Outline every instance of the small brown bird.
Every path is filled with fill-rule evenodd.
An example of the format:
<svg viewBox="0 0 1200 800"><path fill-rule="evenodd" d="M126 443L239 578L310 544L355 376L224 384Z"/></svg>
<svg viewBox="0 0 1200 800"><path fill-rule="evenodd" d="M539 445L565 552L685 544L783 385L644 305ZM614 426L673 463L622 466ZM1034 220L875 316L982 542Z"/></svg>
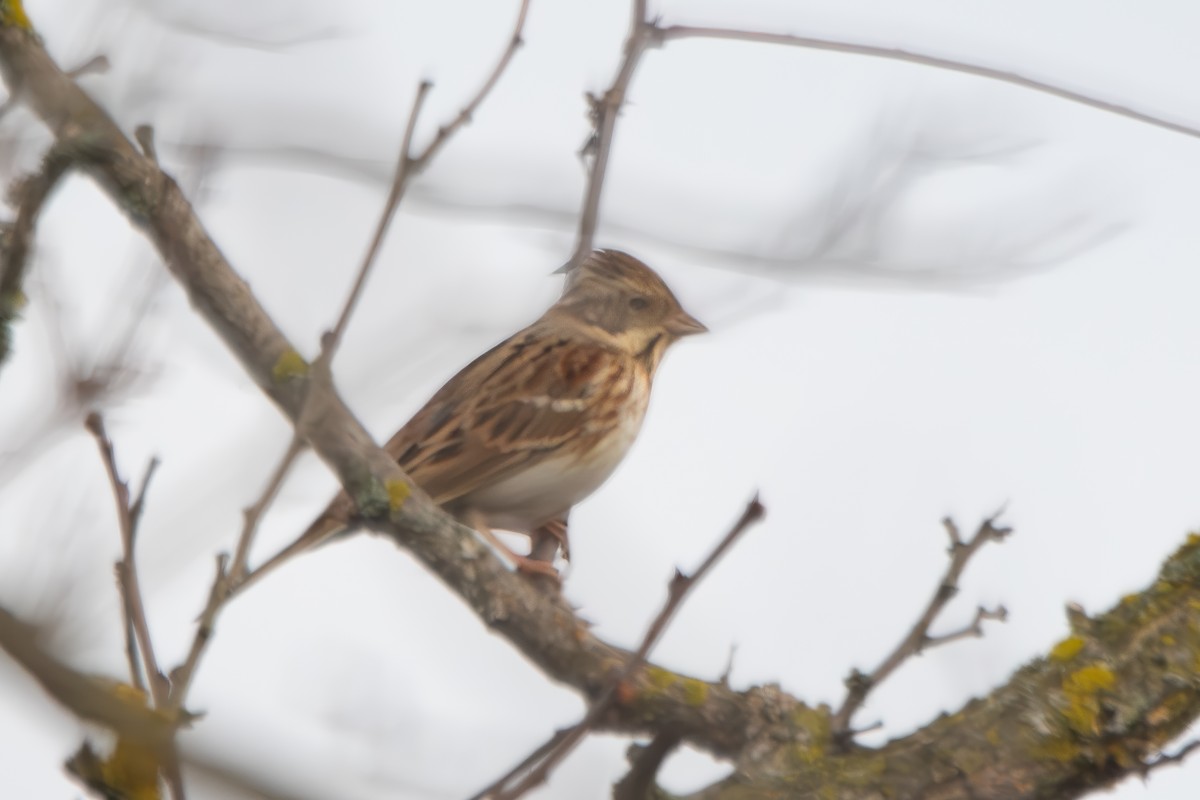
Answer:
<svg viewBox="0 0 1200 800"><path fill-rule="evenodd" d="M446 383L384 447L406 473L446 511L473 528L524 571L558 576L551 563L560 545L568 556L566 526L569 509L592 493L610 476L637 436L647 407L653 376L666 348L682 336L705 332L707 328L686 312L660 277L638 259L616 250L597 250L569 274L563 296L534 323L474 360ZM299 552L313 547L354 525L355 504L343 491L320 514L300 538L247 576L249 583ZM528 534L531 539L530 556L516 554L495 536L493 529Z"/></svg>

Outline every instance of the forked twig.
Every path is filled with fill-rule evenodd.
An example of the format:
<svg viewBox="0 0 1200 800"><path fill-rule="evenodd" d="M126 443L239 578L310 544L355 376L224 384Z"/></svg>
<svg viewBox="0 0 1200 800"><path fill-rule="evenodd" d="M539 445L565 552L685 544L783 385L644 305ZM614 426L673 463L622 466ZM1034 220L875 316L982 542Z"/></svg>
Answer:
<svg viewBox="0 0 1200 800"><path fill-rule="evenodd" d="M107 434L100 413L92 412L86 417L85 426L96 440L111 484L117 508L123 555L115 566L126 624L126 650L130 663L131 679L138 688L148 687L154 709L167 709L170 693L170 684L159 668L150 633L134 555L136 532L150 479L158 464L157 458L151 460L136 498L131 503L128 486L120 477L116 463L114 446ZM185 790L172 737L165 743L158 766L174 800L185 800ZM134 639L145 673L145 683L141 682L134 651Z"/></svg>
<svg viewBox="0 0 1200 800"><path fill-rule="evenodd" d="M331 385L331 363L360 298L392 220L412 177L423 171L452 135L468 123L479 106L491 91L523 42L521 37L531 0L522 0L513 32L507 46L477 92L450 123L440 127L432 141L417 155L413 155L413 140L421 109L433 83L424 80L418 85L401 143L400 152L387 199L349 294L333 327L322 336L320 353L310 369L310 380ZM229 588L235 588L249 576L246 571L246 557L254 526L249 519L228 575L219 564L218 577ZM303 447L305 424L311 410L313 392L311 387L296 425L297 434L280 469L285 475L291 461ZM215 619L216 609L210 615L207 608L201 622L207 617Z"/></svg>
<svg viewBox="0 0 1200 800"><path fill-rule="evenodd" d="M360 296L387 231L411 178L423 171L441 148L457 131L468 123L479 106L491 91L523 42L521 37L531 0L522 0L513 32L506 48L478 91L451 122L439 128L434 138L418 156L412 154L412 140L421 108L432 83L426 80L419 84L408 120L390 190L383 210L349 295L333 329L324 338L322 355L329 353L329 359L337 347Z"/></svg>
<svg viewBox="0 0 1200 800"><path fill-rule="evenodd" d="M243 510L243 525L231 565L227 554L221 552L216 559L216 571L205 607L201 613L189 651L183 663L171 671L170 706L176 709L182 708L199 662L212 638L217 618L227 601L233 597L232 590L245 574L249 550L262 518L276 497L293 464L304 448L303 440L294 435L287 450L276 467L259 497L252 505Z"/></svg>
<svg viewBox="0 0 1200 800"><path fill-rule="evenodd" d="M711 569L749 527L763 517L765 509L756 495L749 503L739 519L690 577L677 570L669 584L666 602L647 630L638 649L629 658L621 670L592 704L584 718L572 727L558 731L546 742L506 774L474 796L470 800L515 800L545 782L554 768L581 742L616 700L620 690L636 674L691 590Z"/></svg>
<svg viewBox="0 0 1200 800"><path fill-rule="evenodd" d="M950 538L950 563L937 588L923 612L906 636L875 670L867 675L855 669L846 680L848 691L844 701L831 720L831 734L844 745L857 732L849 730L851 719L867 698L871 691L885 680L908 659L928 649L966 637L982 635L981 622L986 619L1004 620L1008 614L1003 607L990 611L980 607L973 622L961 630L940 636L930 636L929 628L958 591L958 581L968 562L983 545L992 541L1000 542L1011 532L1010 528L995 527L999 513L983 521L972 538L964 543L954 522L948 516L942 522Z"/></svg>
<svg viewBox="0 0 1200 800"><path fill-rule="evenodd" d="M150 694L157 709L165 706L169 691L169 685L159 669L150 634L134 554L137 521L143 505L144 494L152 474L157 465L157 460L151 461L137 498L131 502L127 483L120 476L116 463L114 445L107 435L101 415L92 411L84 423L97 442L112 489L117 511L122 547L122 559L117 562L116 570L128 632L131 628L137 644L135 648L127 637L127 653L131 658L131 677L135 686L143 687L133 654L134 648L140 653Z"/></svg>

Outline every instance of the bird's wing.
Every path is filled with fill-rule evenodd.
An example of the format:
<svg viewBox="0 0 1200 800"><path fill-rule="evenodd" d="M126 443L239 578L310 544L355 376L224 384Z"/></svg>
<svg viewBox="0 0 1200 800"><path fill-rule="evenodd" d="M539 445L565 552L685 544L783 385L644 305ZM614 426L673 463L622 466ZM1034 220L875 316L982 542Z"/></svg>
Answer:
<svg viewBox="0 0 1200 800"><path fill-rule="evenodd" d="M584 452L620 424L630 393L634 391L636 365L617 351L582 337L554 333L535 324L479 357L447 382L384 447L408 474L440 505L504 480L533 463L568 448Z"/></svg>

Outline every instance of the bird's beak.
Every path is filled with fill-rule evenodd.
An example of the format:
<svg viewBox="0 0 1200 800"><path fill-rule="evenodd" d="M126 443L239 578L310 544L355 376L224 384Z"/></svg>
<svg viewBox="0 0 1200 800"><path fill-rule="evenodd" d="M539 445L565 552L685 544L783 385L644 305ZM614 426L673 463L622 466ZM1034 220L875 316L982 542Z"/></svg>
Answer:
<svg viewBox="0 0 1200 800"><path fill-rule="evenodd" d="M677 337L681 337L691 335L705 333L709 330L706 326L681 309L666 321L665 327L669 333Z"/></svg>

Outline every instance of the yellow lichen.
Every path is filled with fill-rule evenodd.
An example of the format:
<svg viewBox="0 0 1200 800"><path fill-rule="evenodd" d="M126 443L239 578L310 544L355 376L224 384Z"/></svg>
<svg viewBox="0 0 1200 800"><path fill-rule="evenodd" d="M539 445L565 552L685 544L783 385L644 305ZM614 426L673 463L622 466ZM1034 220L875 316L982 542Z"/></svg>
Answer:
<svg viewBox="0 0 1200 800"><path fill-rule="evenodd" d="M1112 688L1117 678L1112 670L1103 664L1097 662L1081 668L1069 674L1063 681L1062 687L1068 704L1062 713L1070 728L1077 733L1087 736L1093 736L1100 733L1100 717L1101 705L1096 693Z"/></svg>
<svg viewBox="0 0 1200 800"><path fill-rule="evenodd" d="M310 365L294 350L289 349L279 356L272 368L272 378L275 383L282 383L290 379L305 377L308 373Z"/></svg>
<svg viewBox="0 0 1200 800"><path fill-rule="evenodd" d="M648 681L652 687L658 690L665 690L672 686L678 679L675 674L667 670L657 667L650 666L646 670L646 675Z"/></svg>
<svg viewBox="0 0 1200 800"><path fill-rule="evenodd" d="M794 755L802 764L813 764L824 758L830 738L830 715L827 708L817 708L801 705L791 713L790 718L797 733L795 746L793 750Z"/></svg>
<svg viewBox="0 0 1200 800"><path fill-rule="evenodd" d="M1034 751L1035 756L1062 762L1068 762L1074 760L1081 752L1077 744L1068 737L1064 736L1053 736L1040 741Z"/></svg>
<svg viewBox="0 0 1200 800"><path fill-rule="evenodd" d="M682 681L683 694L685 702L692 706L699 706L704 704L708 697L709 689L708 685L703 681L692 678L687 678Z"/></svg>
<svg viewBox="0 0 1200 800"><path fill-rule="evenodd" d="M407 483L397 479L386 481L385 486L388 496L389 510L394 513L400 509L411 494L411 489Z"/></svg>
<svg viewBox="0 0 1200 800"><path fill-rule="evenodd" d="M1069 693L1082 694L1093 694L1097 691L1111 689L1117 678L1110 668L1100 663L1095 663L1079 669L1068 675L1063 684L1063 689Z"/></svg>
<svg viewBox="0 0 1200 800"><path fill-rule="evenodd" d="M1049 655L1050 661L1061 662L1069 661L1075 657L1086 644L1085 640L1079 636L1071 636L1056 644L1050 651Z"/></svg>
<svg viewBox="0 0 1200 800"><path fill-rule="evenodd" d="M19 0L3 0L0 4L0 25L7 27L15 27L25 30L31 30L32 26L23 8L23 3Z"/></svg>

